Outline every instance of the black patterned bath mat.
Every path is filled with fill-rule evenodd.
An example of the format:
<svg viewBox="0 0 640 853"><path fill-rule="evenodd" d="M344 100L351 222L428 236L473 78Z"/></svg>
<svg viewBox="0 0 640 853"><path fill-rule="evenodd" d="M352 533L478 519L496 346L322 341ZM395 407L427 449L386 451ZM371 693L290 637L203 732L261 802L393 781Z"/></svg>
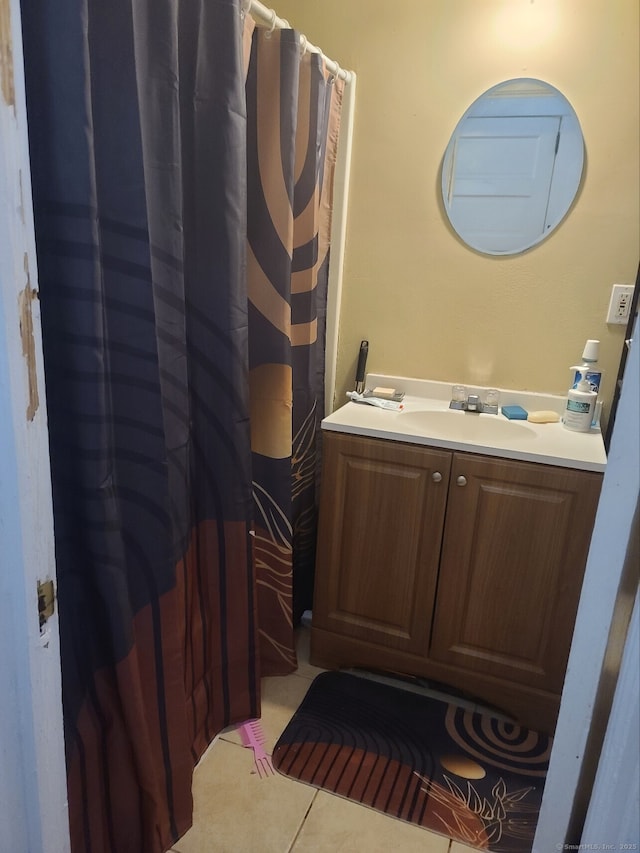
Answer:
<svg viewBox="0 0 640 853"><path fill-rule="evenodd" d="M530 853L551 750L551 738L509 722L406 690L343 672L320 673L277 743L271 760L280 773L476 847L498 853Z"/></svg>

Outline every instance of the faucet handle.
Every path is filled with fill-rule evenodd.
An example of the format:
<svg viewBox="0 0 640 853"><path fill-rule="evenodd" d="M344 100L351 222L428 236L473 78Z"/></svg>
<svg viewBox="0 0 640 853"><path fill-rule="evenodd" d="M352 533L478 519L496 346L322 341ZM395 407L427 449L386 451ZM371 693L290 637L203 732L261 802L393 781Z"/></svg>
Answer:
<svg viewBox="0 0 640 853"><path fill-rule="evenodd" d="M488 406L498 406L500 395L499 391L493 388L489 388L486 392L485 399L485 404Z"/></svg>
<svg viewBox="0 0 640 853"><path fill-rule="evenodd" d="M465 386L461 385L452 385L451 400L449 404L449 408L458 410L462 410L466 409L466 402L467 394Z"/></svg>
<svg viewBox="0 0 640 853"><path fill-rule="evenodd" d="M482 406L482 412L490 414L497 414L498 412L500 394L498 390L493 388L491 388L486 391L484 402Z"/></svg>

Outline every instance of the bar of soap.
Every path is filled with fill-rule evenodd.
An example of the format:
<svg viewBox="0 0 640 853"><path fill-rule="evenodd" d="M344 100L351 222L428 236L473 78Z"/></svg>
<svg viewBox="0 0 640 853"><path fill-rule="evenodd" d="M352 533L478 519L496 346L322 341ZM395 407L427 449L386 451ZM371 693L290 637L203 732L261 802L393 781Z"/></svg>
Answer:
<svg viewBox="0 0 640 853"><path fill-rule="evenodd" d="M372 395L379 398L386 399L392 399L397 393L395 388L389 388L377 386L372 391Z"/></svg>
<svg viewBox="0 0 640 853"><path fill-rule="evenodd" d="M527 420L527 411L519 405L511 405L509 406L502 406L501 411L503 415L509 419L520 420Z"/></svg>
<svg viewBox="0 0 640 853"><path fill-rule="evenodd" d="M548 410L540 410L542 411L530 412L528 415L528 421L535 423L552 423L557 422L561 419L557 412Z"/></svg>

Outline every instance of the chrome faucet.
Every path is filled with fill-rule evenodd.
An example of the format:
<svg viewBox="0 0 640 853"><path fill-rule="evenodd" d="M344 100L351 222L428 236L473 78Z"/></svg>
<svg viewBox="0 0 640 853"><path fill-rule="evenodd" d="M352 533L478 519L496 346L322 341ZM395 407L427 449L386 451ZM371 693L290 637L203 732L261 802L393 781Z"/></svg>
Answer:
<svg viewBox="0 0 640 853"><path fill-rule="evenodd" d="M465 386L453 386L452 393L452 398L448 408L475 413L498 414L498 406L499 392L495 389L488 389L483 392L484 402L479 393L467 394Z"/></svg>

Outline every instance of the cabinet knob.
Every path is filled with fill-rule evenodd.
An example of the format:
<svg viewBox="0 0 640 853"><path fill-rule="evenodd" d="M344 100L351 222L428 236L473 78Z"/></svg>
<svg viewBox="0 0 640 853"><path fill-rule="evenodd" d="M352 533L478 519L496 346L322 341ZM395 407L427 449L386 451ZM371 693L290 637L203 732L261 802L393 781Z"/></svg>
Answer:
<svg viewBox="0 0 640 853"><path fill-rule="evenodd" d="M437 471L432 474L432 478L433 482L438 483L442 481L442 474Z"/></svg>
<svg viewBox="0 0 640 853"><path fill-rule="evenodd" d="M458 486L464 486L467 484L467 480L465 476L461 475L459 476L458 476L456 481Z"/></svg>

